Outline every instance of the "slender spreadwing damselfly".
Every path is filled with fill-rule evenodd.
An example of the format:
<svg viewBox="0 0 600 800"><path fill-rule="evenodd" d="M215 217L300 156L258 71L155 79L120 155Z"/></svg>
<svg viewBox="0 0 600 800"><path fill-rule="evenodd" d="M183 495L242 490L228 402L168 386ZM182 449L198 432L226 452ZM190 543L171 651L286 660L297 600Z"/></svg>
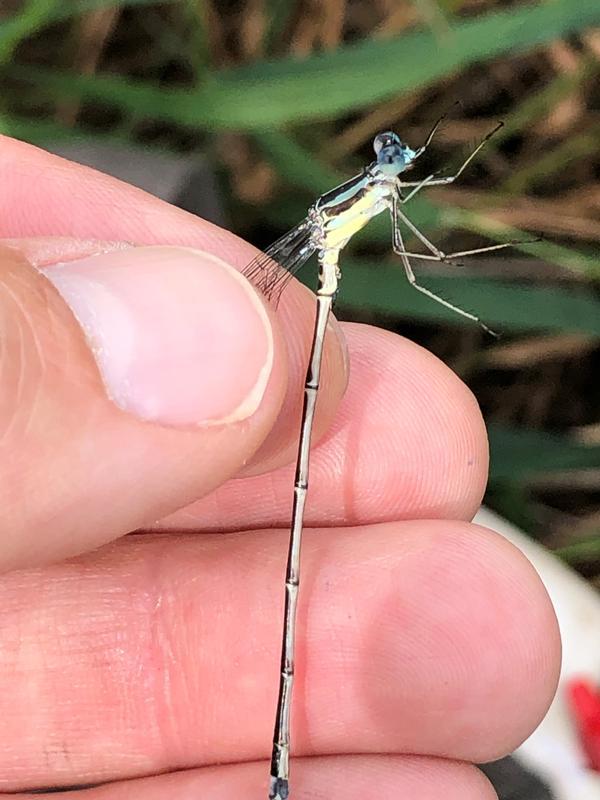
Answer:
<svg viewBox="0 0 600 800"><path fill-rule="evenodd" d="M361 229L375 216L387 210L391 216L393 250L399 257L410 285L434 301L477 323L488 332L492 333L477 316L458 307L418 283L411 264L411 258L445 262L454 258L503 249L516 243L509 242L446 254L435 246L405 215L402 207L424 188L451 184L457 179L502 124L498 124L475 148L453 175L441 177L432 174L420 181L406 181L401 178L426 150L444 117L437 121L421 148L413 150L393 132L382 132L374 138L375 160L356 176L322 196L310 207L305 218L245 267L244 273L271 302L276 303L288 281L313 254L317 255L319 269L314 330L306 378L295 477L290 538L285 584L285 599L280 678L271 763L270 800L286 800L289 795L290 715L295 657L295 625L300 573L300 549L309 474L309 454L314 414L318 392L325 331L340 279L339 255L354 234ZM402 225L418 238L429 252L418 254L406 250L402 234Z"/></svg>

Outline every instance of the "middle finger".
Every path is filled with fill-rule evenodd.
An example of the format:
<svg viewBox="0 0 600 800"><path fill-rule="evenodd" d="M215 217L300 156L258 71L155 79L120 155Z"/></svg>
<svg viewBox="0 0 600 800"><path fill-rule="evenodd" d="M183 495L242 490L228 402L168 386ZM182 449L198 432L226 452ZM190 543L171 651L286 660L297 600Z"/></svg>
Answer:
<svg viewBox="0 0 600 800"><path fill-rule="evenodd" d="M132 536L83 557L41 570L13 572L0 580L2 642L0 670L0 788L6 791L45 785L70 785L120 779L184 767L267 757L276 692L281 610L281 573L287 538L275 530L250 535L178 536ZM550 603L534 570L514 548L490 532L464 523L422 521L380 525L348 530L308 531L305 544L303 593L299 611L297 677L293 723L297 754L389 752L429 754L474 761L489 760L513 748L540 718L552 696L558 668L558 634Z"/></svg>

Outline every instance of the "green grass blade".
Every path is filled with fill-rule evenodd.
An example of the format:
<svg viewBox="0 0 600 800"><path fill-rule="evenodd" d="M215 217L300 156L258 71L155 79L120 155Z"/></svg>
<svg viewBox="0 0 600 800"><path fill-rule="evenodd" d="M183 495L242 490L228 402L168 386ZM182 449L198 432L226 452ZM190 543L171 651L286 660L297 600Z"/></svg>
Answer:
<svg viewBox="0 0 600 800"><path fill-rule="evenodd" d="M163 5L179 3L181 0L68 0L29 0L19 13L0 21L0 44L4 38L12 35L12 31L19 30L19 39L42 28L48 24L67 20L93 11L117 7L121 8L141 6L156 5L160 2Z"/></svg>
<svg viewBox="0 0 600 800"><path fill-rule="evenodd" d="M277 172L285 181L298 190L303 189L316 198L349 177L325 165L314 156L302 147L290 136L277 130L257 132L253 137L264 155Z"/></svg>
<svg viewBox="0 0 600 800"><path fill-rule="evenodd" d="M9 61L20 42L36 33L49 25L79 16L93 11L117 6L116 0L72 0L68 3L63 0L28 0L18 14L14 14L0 21L0 64L4 64ZM156 4L157 0L119 0L118 4L119 8ZM174 3L180 0L163 0L163 3Z"/></svg>
<svg viewBox="0 0 600 800"><path fill-rule="evenodd" d="M583 57L580 64L573 72L569 71L560 72L545 86L534 93L525 97L513 110L503 117L504 127L496 133L486 147L496 150L500 144L508 138L524 130L539 120L547 118L549 112L557 106L563 99L576 92L584 82L595 77L600 70L600 66L593 57Z"/></svg>
<svg viewBox="0 0 600 800"><path fill-rule="evenodd" d="M279 38L283 33L291 15L293 12L293 8L287 0L268 0L266 7L268 21L265 33L265 49L269 52L277 43Z"/></svg>
<svg viewBox="0 0 600 800"><path fill-rule="evenodd" d="M34 119L24 118L13 115L0 113L0 134L14 137L35 145L42 146L50 142L63 141L75 142L79 141L100 142L113 142L122 144L128 141L123 137L115 134L101 132L87 133L79 129L74 129L55 121L46 119Z"/></svg>
<svg viewBox="0 0 600 800"><path fill-rule="evenodd" d="M331 118L338 114L365 107L400 93L417 89L472 63L510 52L520 52L600 22L600 4L595 0L556 0L548 3L514 8L455 23L442 43L429 31L419 31L386 41L370 40L299 60L290 58L222 71L196 90L165 90L109 76L79 76L59 74L48 70L18 67L8 73L32 80L56 99L98 100L113 104L137 116L166 119L205 129L225 128L248 129L272 128L304 120Z"/></svg>
<svg viewBox="0 0 600 800"><path fill-rule="evenodd" d="M500 333L519 331L578 332L600 337L600 301L592 291L582 286L561 287L533 285L463 274L458 267L455 275L420 274L419 279L423 285L465 309L474 312ZM440 320L458 325L474 324L417 292L408 284L400 263L378 262L344 259L339 304L343 309L367 311L398 317L403 316L415 319Z"/></svg>
<svg viewBox="0 0 600 800"><path fill-rule="evenodd" d="M22 40L35 33L53 19L63 0L29 0L23 6L21 11L0 22L0 65L8 62L12 56L15 49Z"/></svg>
<svg viewBox="0 0 600 800"><path fill-rule="evenodd" d="M105 9L118 7L119 9L137 7L142 7L152 5L173 5L182 1L180 0L68 0L59 0L48 21L53 22L58 22L95 11Z"/></svg>
<svg viewBox="0 0 600 800"><path fill-rule="evenodd" d="M578 541L553 550L554 555L558 556L567 563L576 565L590 561L600 560L600 533L595 536Z"/></svg>
<svg viewBox="0 0 600 800"><path fill-rule="evenodd" d="M496 220L486 217L485 212L479 213L457 208L444 207L440 212L440 225L442 229L459 229L471 231L485 236L497 242L503 242L528 238L523 232ZM573 248L564 247L548 240L543 240L532 245L525 242L515 247L529 255L534 255L539 258L558 265L578 276L593 279L600 279L600 263L598 259Z"/></svg>
<svg viewBox="0 0 600 800"><path fill-rule="evenodd" d="M500 481L517 482L545 473L570 470L596 469L600 467L600 445L590 446L578 443L566 436L560 436L523 428L510 428L490 423L488 430L490 445L490 482Z"/></svg>

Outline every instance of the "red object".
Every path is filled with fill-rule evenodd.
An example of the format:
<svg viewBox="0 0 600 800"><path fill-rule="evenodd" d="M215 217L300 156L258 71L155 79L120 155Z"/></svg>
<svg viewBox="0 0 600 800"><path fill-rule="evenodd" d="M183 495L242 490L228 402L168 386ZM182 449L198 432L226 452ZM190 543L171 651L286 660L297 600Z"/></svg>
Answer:
<svg viewBox="0 0 600 800"><path fill-rule="evenodd" d="M583 679L572 679L567 686L568 697L583 749L587 757L589 768L600 773L600 691L588 681Z"/></svg>

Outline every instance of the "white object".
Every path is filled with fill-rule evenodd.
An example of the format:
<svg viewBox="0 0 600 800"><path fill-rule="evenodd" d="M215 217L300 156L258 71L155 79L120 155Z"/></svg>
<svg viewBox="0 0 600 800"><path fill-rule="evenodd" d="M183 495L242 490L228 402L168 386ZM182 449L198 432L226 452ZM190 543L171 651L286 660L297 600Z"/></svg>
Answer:
<svg viewBox="0 0 600 800"><path fill-rule="evenodd" d="M600 673L600 596L579 576L561 561L514 526L487 509L481 508L474 521L495 531L509 540L523 552L537 570L553 602L559 623L563 645L563 660L558 692L546 716L536 730L513 754L527 769L539 775L551 789L557 800L600 800L600 774L588 770L565 698L565 684L573 677L587 678L597 684Z"/></svg>

